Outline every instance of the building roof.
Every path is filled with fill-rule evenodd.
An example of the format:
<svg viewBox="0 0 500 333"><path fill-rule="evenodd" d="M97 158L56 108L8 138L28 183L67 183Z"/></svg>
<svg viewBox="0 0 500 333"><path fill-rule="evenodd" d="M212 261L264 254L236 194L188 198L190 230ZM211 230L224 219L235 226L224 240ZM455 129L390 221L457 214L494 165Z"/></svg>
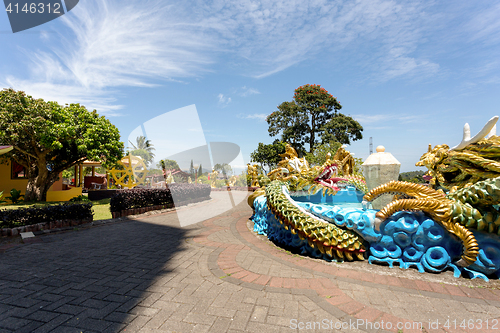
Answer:
<svg viewBox="0 0 500 333"><path fill-rule="evenodd" d="M13 148L13 146L7 145L0 145L0 155L4 154L12 150Z"/></svg>

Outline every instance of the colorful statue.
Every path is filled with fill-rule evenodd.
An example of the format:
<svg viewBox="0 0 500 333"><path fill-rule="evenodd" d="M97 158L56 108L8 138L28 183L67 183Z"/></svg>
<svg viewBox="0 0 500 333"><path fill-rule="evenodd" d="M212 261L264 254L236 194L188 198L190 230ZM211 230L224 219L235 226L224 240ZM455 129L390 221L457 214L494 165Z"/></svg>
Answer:
<svg viewBox="0 0 500 333"><path fill-rule="evenodd" d="M258 180L258 168L257 164L254 164L253 166L248 163L247 165L248 169L247 170L247 174L251 176L251 186L254 187L258 187L260 186Z"/></svg>
<svg viewBox="0 0 500 333"><path fill-rule="evenodd" d="M396 263L403 268L415 267L421 272L439 272L452 268L456 277L466 273L473 277L488 280L487 275L500 275L500 185L500 137L495 135L495 124L498 118L494 116L477 135L471 138L470 129L466 123L462 143L450 149L448 145L438 145L423 155L417 165L427 167L432 178L430 187L413 183L392 181L367 192L363 177L353 175L354 160L349 152L342 148L333 157L328 156L323 166L309 166L305 159L300 159L292 147L288 145L277 168L268 174L271 181L267 186L251 194L248 201L255 211L253 218L255 231L267 235L273 242L296 248L302 253L328 260L350 260L367 258L370 263L384 262L391 266ZM340 205L323 205L328 195L337 197L354 188L364 195L363 208L344 207ZM393 201L379 211L368 209L370 201L384 194L396 195ZM312 195L322 190L321 202L309 202ZM305 199L300 189L307 190L311 196Z"/></svg>
<svg viewBox="0 0 500 333"><path fill-rule="evenodd" d="M210 178L211 186L212 188L216 188L216 182L219 172L214 169L213 168L212 173L209 174Z"/></svg>
<svg viewBox="0 0 500 333"><path fill-rule="evenodd" d="M463 243L464 249L461 259L457 264L463 267L468 266L475 262L480 250L479 246L473 233L470 229L474 229L500 235L500 213L496 206L500 203L500 156L500 137L496 136L494 132L498 117L493 117L474 138L470 139L470 130L467 123L464 127L464 139L460 144L451 149L446 145L439 145L429 149L415 165L420 166L426 166L429 170L428 175L432 176L431 187L450 190L446 195L442 189L436 190L425 186L404 182L391 182L380 186L370 191L365 197L368 202L385 193L399 193L406 198L393 201L377 213L377 224L398 211L422 211L428 214L448 231L461 239Z"/></svg>
<svg viewBox="0 0 500 333"><path fill-rule="evenodd" d="M305 158L299 158L293 147L287 144L286 153L280 155L283 159L278 164L277 168L268 173L268 177L273 180L291 181L291 185L296 185L296 190L306 189L311 193L315 193L320 190L323 190L323 194L334 194L340 190L339 186L350 185L354 186L363 192L367 192L366 184L363 177L353 175L354 167L354 159L349 152L343 148L339 148L332 160L330 154L327 155L327 159L323 165L310 167Z"/></svg>
<svg viewBox="0 0 500 333"><path fill-rule="evenodd" d="M307 189L311 195L321 190L325 193L333 195L338 192L340 188L349 185L357 188L366 193L366 185L363 178L350 174L353 170L350 158L350 153L341 148L332 160L329 155L326 161L322 166L310 167L305 158L299 158L294 148L287 144L285 153L280 155L283 159L278 164L278 168L268 173L271 183L265 189L254 192L248 200L251 207L259 196L267 197L267 205L280 222L288 230L306 240L309 246L332 259L341 260L345 259L350 260L356 259L363 260L363 254L366 250L361 237L351 230L345 230L323 220L316 218L295 203L290 197L289 192L291 187L295 187L296 190ZM346 174L338 175L338 170L342 170Z"/></svg>
<svg viewBox="0 0 500 333"><path fill-rule="evenodd" d="M169 184L175 183L174 179L172 175L171 171L168 171L168 174L166 178L166 183Z"/></svg>
<svg viewBox="0 0 500 333"><path fill-rule="evenodd" d="M229 181L229 185L230 187L234 187L237 180L237 177L234 175L230 177Z"/></svg>

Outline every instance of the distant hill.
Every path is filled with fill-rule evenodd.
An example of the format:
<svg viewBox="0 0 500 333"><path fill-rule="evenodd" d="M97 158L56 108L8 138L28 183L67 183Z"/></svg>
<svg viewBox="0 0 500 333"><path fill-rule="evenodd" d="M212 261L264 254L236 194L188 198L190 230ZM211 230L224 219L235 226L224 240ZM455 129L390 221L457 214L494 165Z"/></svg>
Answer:
<svg viewBox="0 0 500 333"><path fill-rule="evenodd" d="M400 173L399 176L398 180L403 181L405 181L417 183L423 183L425 182L423 178L422 177L425 173L425 171L417 170L419 171L413 171Z"/></svg>

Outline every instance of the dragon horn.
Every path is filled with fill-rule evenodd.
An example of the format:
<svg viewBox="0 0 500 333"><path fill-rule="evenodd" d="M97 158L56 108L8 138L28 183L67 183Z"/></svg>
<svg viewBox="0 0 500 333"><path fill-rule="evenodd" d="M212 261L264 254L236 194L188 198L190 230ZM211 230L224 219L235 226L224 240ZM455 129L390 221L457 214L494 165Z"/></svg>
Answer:
<svg viewBox="0 0 500 333"><path fill-rule="evenodd" d="M464 124L463 137L462 142L449 150L460 150L466 147L467 145L475 143L486 137L488 134L492 133L499 118L499 116L494 116L489 120L483 128L478 134L471 138L470 127L468 123Z"/></svg>

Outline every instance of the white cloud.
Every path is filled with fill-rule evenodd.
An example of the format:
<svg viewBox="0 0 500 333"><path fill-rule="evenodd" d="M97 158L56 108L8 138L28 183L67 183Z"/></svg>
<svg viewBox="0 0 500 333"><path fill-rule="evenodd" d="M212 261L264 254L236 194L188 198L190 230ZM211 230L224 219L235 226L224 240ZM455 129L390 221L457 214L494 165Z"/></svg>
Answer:
<svg viewBox="0 0 500 333"><path fill-rule="evenodd" d="M406 124L419 122L424 121L426 116L423 114L416 115L394 114L377 114L373 115L361 114L350 115L363 126L380 123L388 122L389 120L392 124L399 123ZM380 127L380 126L375 127L371 125L370 129L374 129L387 128L384 126Z"/></svg>
<svg viewBox="0 0 500 333"><path fill-rule="evenodd" d="M245 97L256 94L260 94L260 92L256 89L252 88L248 88L245 86L243 86L240 90L239 94L240 96Z"/></svg>
<svg viewBox="0 0 500 333"><path fill-rule="evenodd" d="M29 77L9 76L0 77L0 83L6 83L16 89L28 91L36 97L48 98L63 102L79 102L91 108L99 106L101 111L116 113L120 106L115 105L115 91L122 87L146 87L158 84L158 80L175 80L197 76L213 70L212 66L218 62L236 64L240 74L262 79L305 61L317 61L316 57L327 54L332 65L344 64L364 70L363 75L379 81L385 81L401 77L417 77L433 75L440 71L440 66L419 50L429 31L439 21L433 14L433 3L411 2L402 4L391 0L362 0L354 2L318 0L278 0L257 2L252 0L242 0L237 2L190 0L165 5L163 1L155 0L144 2L128 0L88 0L80 3L71 12L58 19L66 28L57 30L57 39L42 33L41 38L48 41L44 49L27 52ZM499 24L494 20L496 11L486 16L485 24L478 19L468 24L476 30L475 38L480 39L499 33ZM256 89L243 87L238 94L244 97L258 93ZM229 103L229 96L223 103Z"/></svg>
<svg viewBox="0 0 500 333"><path fill-rule="evenodd" d="M198 0L195 6L201 8L198 12L201 23L219 34L224 45L234 53L238 63L248 64L247 74L258 79L274 74L326 51L331 59L346 55L350 58L358 53L368 55L371 59L376 58L376 62L370 61L368 70L376 72L388 72L387 79L410 74L433 72L438 68L432 61L414 54L423 37L423 31L430 26L433 16L425 5L420 2L400 4L391 0L375 0L350 2L315 0L317 1L282 0L259 2L248 0L227 3L219 2L208 4ZM389 54L399 48L399 56ZM377 54L372 54L374 50L379 50Z"/></svg>
<svg viewBox="0 0 500 333"><path fill-rule="evenodd" d="M248 115L241 115L238 117L245 119L256 119L263 122L264 121L265 121L268 115L266 114L252 114Z"/></svg>
<svg viewBox="0 0 500 333"><path fill-rule="evenodd" d="M119 108L109 96L113 88L128 86L152 86L155 79L169 80L198 75L211 61L209 54L213 47L210 36L206 36L198 25L178 17L174 7L161 5L160 1L136 4L132 1L119 1L90 0L80 3L69 13L59 19L67 26L57 34L62 44L54 44L57 38L52 38L53 44L48 44L47 49L25 52L31 73L27 79L11 76L4 79L14 89L25 90L35 97L40 97L61 102L79 102L93 108L99 105L100 111L111 112ZM47 38L42 33L42 40Z"/></svg>
<svg viewBox="0 0 500 333"><path fill-rule="evenodd" d="M218 96L218 105L222 107L224 107L231 103L231 98L226 96L223 95L225 94L220 93Z"/></svg>
<svg viewBox="0 0 500 333"><path fill-rule="evenodd" d="M472 17L469 22L467 22L465 26L468 31L472 32L470 39L473 41L479 40L487 44L496 44L500 39L500 4L497 3L477 11L472 15L468 15L468 17Z"/></svg>

